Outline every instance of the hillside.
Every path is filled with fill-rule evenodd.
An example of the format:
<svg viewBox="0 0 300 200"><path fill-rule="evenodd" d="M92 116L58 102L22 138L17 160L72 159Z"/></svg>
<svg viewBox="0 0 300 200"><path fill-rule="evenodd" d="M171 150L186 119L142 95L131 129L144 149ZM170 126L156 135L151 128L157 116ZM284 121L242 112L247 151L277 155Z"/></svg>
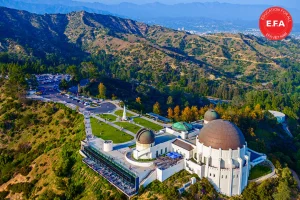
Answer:
<svg viewBox="0 0 300 200"><path fill-rule="evenodd" d="M73 111L68 108L58 104L26 101L16 98L11 97L6 91L10 84L6 81L0 80L1 85L0 106L0 193L0 200L6 197L10 199L95 199L122 198L121 194L105 180L92 171L82 163L82 157L79 155L80 141L85 138L85 134L82 116Z"/></svg>
<svg viewBox="0 0 300 200"><path fill-rule="evenodd" d="M83 116L60 104L38 102L24 99L20 92L16 97L15 87L20 88L14 79L14 75L10 73L10 79L7 80L0 78L0 177L0 199L35 199L39 200L58 199L66 200L81 199L85 200L104 199L127 199L103 178L95 173L84 164L79 153L80 142L85 136L83 121ZM261 107L256 107L253 111L248 107L242 110L228 108L226 110L219 106L215 107L224 119L233 117L233 121L241 126L253 126L257 123L261 124L259 129L249 141L249 145L261 151L266 152L278 170L278 177L264 181L260 186L252 182L237 199L246 200L259 199L263 200L275 194L287 195L295 199L299 198L299 192L288 168L282 162L294 167L294 154L300 155L298 150L299 142L285 136L280 130L274 119L264 119ZM189 192L179 195L177 189L187 182L194 175L182 170L163 182L155 181L145 188L142 187L133 199L138 200L144 200L161 199L165 200L174 199L184 200L189 199L233 199L218 194L208 180L203 178L190 188ZM281 192L281 183L285 183L290 189ZM250 137L245 131L245 137Z"/></svg>
<svg viewBox="0 0 300 200"><path fill-rule="evenodd" d="M41 60L48 65L55 66L60 64L71 63L77 64L83 61L88 61L91 56L97 55L103 51L112 55L114 60L126 70L133 66L136 74L134 78L141 74L153 74L172 70L181 76L185 74L192 74L196 77L202 77L214 80L228 80L240 83L251 82L254 78L259 82L267 82L282 75L287 69L282 67L280 59L286 58L295 61L299 61L299 41L290 39L280 42L269 42L261 38L239 34L222 34L199 36L158 26L151 26L131 20L107 15L93 14L82 11L63 14L39 15L1 7L0 12L0 51L9 53L23 59L32 59ZM237 80L236 75L245 76L243 81ZM167 80L167 84L171 84L173 80Z"/></svg>

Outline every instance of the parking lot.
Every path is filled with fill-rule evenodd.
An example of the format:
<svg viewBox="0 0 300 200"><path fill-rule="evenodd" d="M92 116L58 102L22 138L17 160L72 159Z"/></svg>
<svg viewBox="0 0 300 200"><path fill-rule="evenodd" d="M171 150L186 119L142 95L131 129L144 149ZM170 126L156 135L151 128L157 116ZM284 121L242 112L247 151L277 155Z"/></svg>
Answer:
<svg viewBox="0 0 300 200"><path fill-rule="evenodd" d="M71 95L67 94L61 94L58 89L59 82L64 78L67 76L69 78L67 75L38 75L37 77L39 85L38 87L38 91L41 91L41 95L42 97L50 100L56 102L65 102L69 104L72 104L91 113L97 114L108 113L113 112L116 108L116 107L113 103L103 101L98 99L85 97L75 95L75 94Z"/></svg>

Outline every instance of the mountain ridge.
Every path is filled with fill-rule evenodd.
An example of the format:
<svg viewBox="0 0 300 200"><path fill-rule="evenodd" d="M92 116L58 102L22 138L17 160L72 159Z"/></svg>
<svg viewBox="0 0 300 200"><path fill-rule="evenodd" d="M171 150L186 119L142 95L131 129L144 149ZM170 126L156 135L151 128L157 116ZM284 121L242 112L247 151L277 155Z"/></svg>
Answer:
<svg viewBox="0 0 300 200"><path fill-rule="evenodd" d="M277 60L281 58L288 58L299 62L299 42L286 40L281 42L282 49L275 48L275 44L262 38L240 34L220 34L199 36L158 26L152 26L132 20L113 16L90 13L84 11L65 14L51 14L39 15L2 7L0 11L0 52L6 52L20 57L40 59L45 60L50 63L62 64L72 62L80 62L88 60L90 56L96 55L103 51L107 54L114 56L115 61L128 70L134 68L137 74L158 73L167 69L171 69L182 75L190 73L199 74L196 76L209 78L215 80L233 80L241 82L235 78L236 74L241 74L251 79L255 77L262 82L271 81L274 76L278 76L286 71ZM169 80L167 84L173 82Z"/></svg>
<svg viewBox="0 0 300 200"><path fill-rule="evenodd" d="M257 20L263 11L270 6L268 5L251 5L235 4L215 2L208 2L204 3L200 2L188 3L180 3L172 5L157 3L140 4L128 3L127 2L118 4L108 5L103 3L95 2L66 1L65 1L55 1L52 3L44 4L50 6L54 4L59 4L70 8L75 7L72 11L76 11L76 7L84 7L94 12L109 12L110 14L122 16L138 20L149 20L150 18L163 17L205 17L213 19L230 20L240 19L243 20ZM27 1L21 0L17 1L11 0L1 0L0 5L17 9L21 9L19 4L14 6L17 2L27 2L26 6L24 6L25 10L42 14L45 12L45 8L38 9L36 5L42 5L45 3L37 4L38 1L31 3L27 3L33 1ZM292 14L295 22L300 22L300 17L299 10L291 7L289 10ZM47 10L51 13L51 8ZM52 10L53 14L56 10ZM131 8L128 10L128 5Z"/></svg>

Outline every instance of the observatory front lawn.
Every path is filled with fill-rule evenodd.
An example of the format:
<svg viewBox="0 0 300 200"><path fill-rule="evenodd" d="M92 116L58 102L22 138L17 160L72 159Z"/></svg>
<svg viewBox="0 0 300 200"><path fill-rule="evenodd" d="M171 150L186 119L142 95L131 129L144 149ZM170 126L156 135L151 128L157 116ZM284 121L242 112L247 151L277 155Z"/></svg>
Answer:
<svg viewBox="0 0 300 200"><path fill-rule="evenodd" d="M142 118L134 118L134 122L140 125L153 130L156 131L158 131L162 129L163 127L157 124L151 122Z"/></svg>
<svg viewBox="0 0 300 200"><path fill-rule="evenodd" d="M121 117L123 116L123 110L119 110L115 111L114 115L115 114ZM133 114L126 112L127 117L130 117L135 116Z"/></svg>
<svg viewBox="0 0 300 200"><path fill-rule="evenodd" d="M117 117L113 115L109 114L100 114L99 116L102 118L112 122L112 121L116 121Z"/></svg>
<svg viewBox="0 0 300 200"><path fill-rule="evenodd" d="M115 124L121 127L123 127L123 128L128 130L135 134L142 128L134 124L126 122L116 122Z"/></svg>
<svg viewBox="0 0 300 200"><path fill-rule="evenodd" d="M100 122L96 119L94 118L90 118L92 130L94 136L104 139L102 140L111 140L115 143L122 143L130 141L134 138L133 137L122 131L105 123L100 121Z"/></svg>
<svg viewBox="0 0 300 200"><path fill-rule="evenodd" d="M249 180L252 180L263 176L268 174L272 172L270 167L268 166L260 165L258 165L254 167L250 170Z"/></svg>

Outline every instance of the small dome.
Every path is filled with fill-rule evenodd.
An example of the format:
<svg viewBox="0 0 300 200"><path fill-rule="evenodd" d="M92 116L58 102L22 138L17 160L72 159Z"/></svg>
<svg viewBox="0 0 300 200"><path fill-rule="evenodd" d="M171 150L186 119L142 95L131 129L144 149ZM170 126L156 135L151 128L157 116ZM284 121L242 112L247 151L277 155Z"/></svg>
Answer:
<svg viewBox="0 0 300 200"><path fill-rule="evenodd" d="M139 130L136 135L136 141L141 144L150 144L154 143L155 139L155 135L153 131L145 128L143 128Z"/></svg>
<svg viewBox="0 0 300 200"><path fill-rule="evenodd" d="M245 144L245 139L243 134L239 128L231 122L222 120L223 119L218 119L220 120L215 120L209 123L201 129L201 130L198 137L199 142L203 144L208 147L210 146L215 149L229 150L230 149L235 150L239 148L239 147L242 148Z"/></svg>
<svg viewBox="0 0 300 200"><path fill-rule="evenodd" d="M220 118L218 113L214 110L213 109L209 109L205 114L204 116L204 120L210 122L212 121Z"/></svg>
<svg viewBox="0 0 300 200"><path fill-rule="evenodd" d="M174 123L172 126L172 129L178 131L189 131L193 129L192 125L188 123L184 122L176 122L178 123Z"/></svg>

